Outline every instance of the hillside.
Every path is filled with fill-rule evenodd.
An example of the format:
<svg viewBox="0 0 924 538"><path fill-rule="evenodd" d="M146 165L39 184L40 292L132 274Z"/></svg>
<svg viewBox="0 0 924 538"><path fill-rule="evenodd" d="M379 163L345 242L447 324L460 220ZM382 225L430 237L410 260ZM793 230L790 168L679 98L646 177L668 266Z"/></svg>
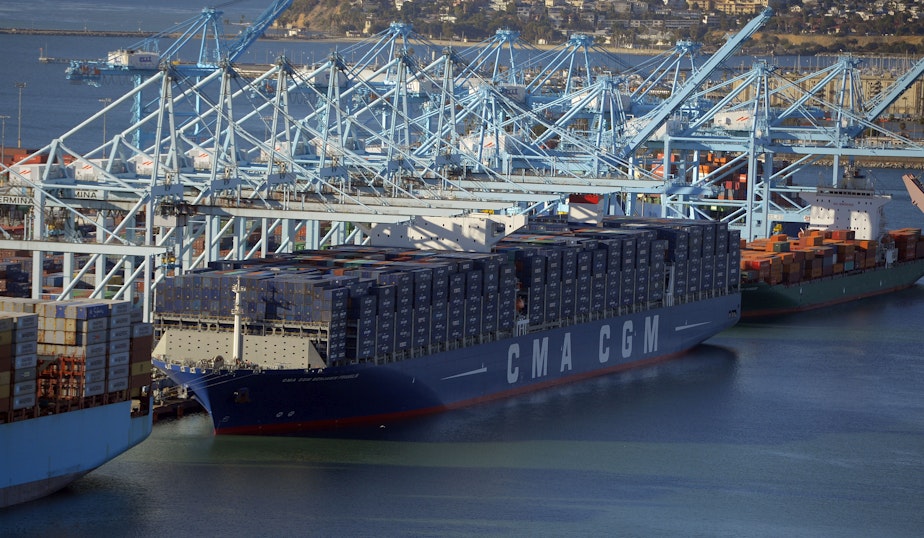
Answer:
<svg viewBox="0 0 924 538"><path fill-rule="evenodd" d="M550 10L539 4L532 4L525 13L522 6L496 12L488 0L469 0L451 5L437 2L404 2L398 11L393 0L358 0L351 2L336 0L294 0L292 6L276 21L283 26L321 32L333 37L344 36L349 32L374 34L386 29L392 21L409 22L417 33L433 39L464 36L471 41L479 41L493 35L500 27L520 31L521 38L530 43L563 43L574 33L592 34L600 44L609 36L619 43L630 43L636 48L663 48L681 39L703 43L705 51L714 50L745 23L742 19L711 12L708 26L702 24L692 11L673 11L666 15L676 22L686 20L694 22L654 37L645 25L633 26L624 14L598 12L589 18L567 6L560 8L565 15L564 19L552 19ZM849 28L846 24L824 18L806 18L800 25L793 22L792 15L778 11L765 28L747 43L744 51L755 54L808 54L850 52L860 54L924 54L924 32L915 32L920 35L881 35L885 27L874 28L868 23L862 27ZM794 34L777 30L813 27L812 33ZM653 11L647 11L638 15L639 19L658 18ZM832 31L848 33L838 35Z"/></svg>

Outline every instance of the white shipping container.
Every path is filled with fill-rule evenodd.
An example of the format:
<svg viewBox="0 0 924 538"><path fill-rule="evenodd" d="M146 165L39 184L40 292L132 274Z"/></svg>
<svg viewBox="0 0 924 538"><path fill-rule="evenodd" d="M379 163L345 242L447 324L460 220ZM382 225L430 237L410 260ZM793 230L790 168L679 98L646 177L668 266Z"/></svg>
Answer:
<svg viewBox="0 0 924 538"><path fill-rule="evenodd" d="M54 164L50 165L44 164L32 164L28 165L21 165L12 167L12 173L9 174L9 186L30 186L33 184L40 184L44 181L47 167L47 179L59 179L65 177L64 170L60 165Z"/></svg>
<svg viewBox="0 0 924 538"><path fill-rule="evenodd" d="M40 318L39 325L41 331L45 332L47 331L64 330L64 320L51 317L44 317L44 316Z"/></svg>
<svg viewBox="0 0 924 538"><path fill-rule="evenodd" d="M157 53L137 51L129 55L129 66L136 69L149 69L154 70L158 69L160 60Z"/></svg>
<svg viewBox="0 0 924 538"><path fill-rule="evenodd" d="M294 145L288 141L276 141L274 147L274 151L277 156L285 156L305 155L307 152L307 145L301 140ZM260 161L263 162L268 162L271 153L261 148ZM267 146L272 142L271 140L266 142Z"/></svg>
<svg viewBox="0 0 924 538"><path fill-rule="evenodd" d="M40 318L53 318L57 317L57 306L58 302L47 302L36 305L36 312ZM61 302L62 306L65 302Z"/></svg>
<svg viewBox="0 0 924 538"><path fill-rule="evenodd" d="M14 323L18 325L20 321L20 316L27 317L35 315L37 307L43 303L39 300L29 298L9 297L3 297L0 303L0 310L8 313L14 318ZM37 316L36 321L37 324Z"/></svg>
<svg viewBox="0 0 924 538"><path fill-rule="evenodd" d="M407 89L409 93L424 94L438 94L442 92L442 83L438 81L424 80L416 79L408 82Z"/></svg>
<svg viewBox="0 0 924 538"><path fill-rule="evenodd" d="M160 60L159 55L156 53L151 52L135 51L128 57L128 65L135 69L147 69L154 70L158 69Z"/></svg>
<svg viewBox="0 0 924 538"><path fill-rule="evenodd" d="M129 160L134 169L134 174L141 176L150 176L154 170L154 158L144 155L136 155ZM167 162L168 156L166 155L161 155L161 162L163 166ZM163 172L163 167L158 171ZM181 168L183 165L181 162Z"/></svg>
<svg viewBox="0 0 924 538"><path fill-rule="evenodd" d="M211 167L212 153L206 149L197 147L187 151L184 155L190 159L195 170L209 170Z"/></svg>
<svg viewBox="0 0 924 538"><path fill-rule="evenodd" d="M73 332L86 330L86 320L79 320L75 317L62 315L54 318L45 318L44 326L48 330L60 330Z"/></svg>
<svg viewBox="0 0 924 538"><path fill-rule="evenodd" d="M483 156L490 157L495 155L499 151L509 152L516 148L516 139L504 132L495 135L487 134L482 138L480 134L470 135L461 139L460 144L461 149L473 155L478 153L480 145L480 151Z"/></svg>
<svg viewBox="0 0 924 538"><path fill-rule="evenodd" d="M74 172L72 174L75 179L81 181L97 181L102 178L106 177L107 169L109 174L117 175L126 173L127 168L125 163L117 159L110 163L110 159L79 159L67 166Z"/></svg>
<svg viewBox="0 0 924 538"><path fill-rule="evenodd" d="M716 113L713 119L714 126L725 129L735 131L750 131L753 125L753 115L748 111L729 111L727 112L720 112Z"/></svg>
<svg viewBox="0 0 924 538"><path fill-rule="evenodd" d="M71 332L59 331L51 330L53 331L45 330L40 332L39 337L39 341L49 344L62 345L76 345L76 338L75 333ZM67 334L71 336L70 341L66 338Z"/></svg>
<svg viewBox="0 0 924 538"><path fill-rule="evenodd" d="M142 51L131 49L120 49L108 52L108 62L112 64L127 67L138 69L147 69L154 70L158 69L160 61L159 54L154 52Z"/></svg>

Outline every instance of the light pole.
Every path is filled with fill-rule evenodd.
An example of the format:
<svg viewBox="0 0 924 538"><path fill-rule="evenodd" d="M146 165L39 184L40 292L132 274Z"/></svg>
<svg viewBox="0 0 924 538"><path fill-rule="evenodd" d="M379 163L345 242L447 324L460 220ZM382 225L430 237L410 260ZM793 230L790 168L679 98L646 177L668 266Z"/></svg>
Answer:
<svg viewBox="0 0 924 538"><path fill-rule="evenodd" d="M16 82L15 86L18 90L18 118L17 141L17 147L22 149L21 132L22 108L22 91L26 86L26 82Z"/></svg>
<svg viewBox="0 0 924 538"><path fill-rule="evenodd" d="M106 140L106 113L105 108L112 102L112 98L105 97L97 100L103 104L104 110L102 119L103 121L102 125L103 127L103 143L105 146Z"/></svg>
<svg viewBox="0 0 924 538"><path fill-rule="evenodd" d="M0 115L0 125L3 125L0 128L0 165L5 165L5 126L6 120L10 118L10 116L4 115Z"/></svg>

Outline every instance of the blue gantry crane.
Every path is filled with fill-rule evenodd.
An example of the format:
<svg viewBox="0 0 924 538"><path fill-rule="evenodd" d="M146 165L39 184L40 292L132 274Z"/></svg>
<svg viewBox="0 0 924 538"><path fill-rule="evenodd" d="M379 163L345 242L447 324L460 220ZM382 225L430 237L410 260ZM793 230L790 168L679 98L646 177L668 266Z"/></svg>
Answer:
<svg viewBox="0 0 924 538"><path fill-rule="evenodd" d="M589 39L570 40L549 84L527 86L547 73L510 52L516 34L505 31L474 57L446 48L440 58L403 45L413 35L408 24L396 24L369 42L373 52L357 54L358 62L348 62L342 53L332 53L326 63L297 68L282 57L264 73L242 75L232 61L261 32L258 25L214 56L212 41L202 45L196 63L163 62L128 93L36 153L47 155L43 164L18 163L9 170L11 193L46 209L29 213L28 238L35 251L64 252L69 264L84 263L61 291L66 295L82 277L93 270L97 296L108 289L121 298L141 291L147 306L156 283L220 260L241 259L298 248L363 241L362 224L399 222L418 215L453 216L482 211L510 213L562 211L571 194L599 195L599 211L652 212L698 218L720 218L750 236L791 213L789 202L807 187L785 185L784 173L838 154L921 157L921 146L895 136L873 148L850 140L850 126L872 121L883 104L840 99L854 61L840 62L839 69L790 80L761 62L750 71L730 80L709 77L771 14L765 10L697 69L681 74L676 63L660 62L657 71L618 72L610 62L602 66L581 62ZM88 153L78 149L91 125L110 111L159 88L159 104ZM72 230L80 223L93 223L96 235L74 243L50 238L50 228ZM678 59L696 51L684 42L674 51ZM902 89L886 89L882 102L895 99ZM143 131L152 135L141 144L132 134ZM652 106L633 108L650 97ZM95 256L81 263L76 254ZM574 85L561 84L572 74Z"/></svg>
<svg viewBox="0 0 924 538"><path fill-rule="evenodd" d="M214 7L205 7L198 16L156 33L128 47L109 53L107 59L93 60L72 60L65 71L65 78L75 83L100 84L106 76L127 76L145 77L157 70L164 61L173 63L181 70L189 70L191 75L200 70L210 70L216 68L224 62L233 62L291 5L293 0L276 0L249 26L233 39L228 39L224 32L221 17L224 13L219 9L237 2L233 0ZM195 43L199 45L195 62L184 61L180 52ZM161 51L161 43L165 40L171 40L170 44Z"/></svg>
<svg viewBox="0 0 924 538"><path fill-rule="evenodd" d="M223 65L229 65L248 49L291 4L293 0L274 0L251 25L244 29L234 39L229 39L225 34L221 20L223 13L220 9L239 1L233 0L214 7L204 7L199 16L174 25L126 48L109 52L106 59L94 60L72 60L65 71L65 78L76 84L83 83L98 87L106 78L129 76L136 88L167 64L183 76L196 77L204 76ZM138 123L156 101L146 105L142 92L136 92L132 104L131 117L132 123ZM198 49L195 62L182 59L181 53L196 44ZM135 132L136 143L140 143L143 137L140 131ZM170 40L169 45L161 51L161 41Z"/></svg>

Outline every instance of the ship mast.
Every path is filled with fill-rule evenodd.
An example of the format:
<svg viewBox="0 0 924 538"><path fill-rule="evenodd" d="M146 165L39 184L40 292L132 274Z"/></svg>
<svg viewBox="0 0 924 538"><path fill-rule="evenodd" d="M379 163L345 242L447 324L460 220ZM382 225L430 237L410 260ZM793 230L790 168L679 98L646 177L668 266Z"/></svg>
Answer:
<svg viewBox="0 0 924 538"><path fill-rule="evenodd" d="M231 289L234 294L234 305L232 309L232 314L234 318L234 327L232 349L232 359L235 364L239 364L242 359L243 347L242 318L241 295L246 289L241 286L239 277Z"/></svg>

